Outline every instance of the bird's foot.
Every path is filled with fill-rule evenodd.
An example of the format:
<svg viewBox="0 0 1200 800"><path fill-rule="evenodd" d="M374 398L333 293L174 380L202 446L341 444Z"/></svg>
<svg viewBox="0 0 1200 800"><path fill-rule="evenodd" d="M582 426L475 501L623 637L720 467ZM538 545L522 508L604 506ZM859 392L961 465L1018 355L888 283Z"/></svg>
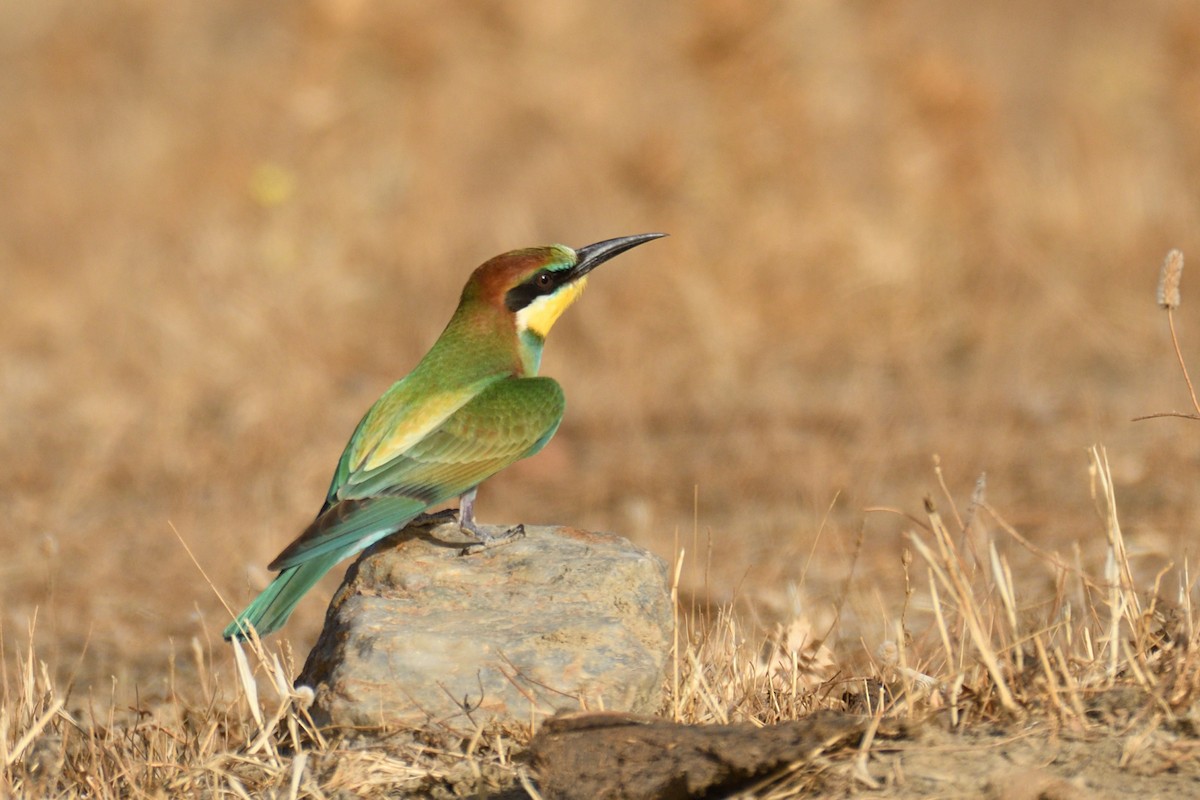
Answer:
<svg viewBox="0 0 1200 800"><path fill-rule="evenodd" d="M479 541L463 548L460 555L464 556L476 554L491 548L512 543L524 537L525 533L523 524L519 524L501 533L492 533L484 530L474 525L461 527L464 531L475 537Z"/></svg>

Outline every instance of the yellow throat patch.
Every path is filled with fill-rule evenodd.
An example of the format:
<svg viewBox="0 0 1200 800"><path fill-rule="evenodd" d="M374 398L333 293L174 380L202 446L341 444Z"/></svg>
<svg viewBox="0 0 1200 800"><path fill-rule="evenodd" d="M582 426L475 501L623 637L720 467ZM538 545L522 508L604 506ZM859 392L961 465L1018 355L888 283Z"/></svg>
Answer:
<svg viewBox="0 0 1200 800"><path fill-rule="evenodd" d="M587 275L573 282L563 286L555 293L539 297L516 313L516 323L519 332L530 331L545 339L552 326L566 309L580 296L587 282Z"/></svg>

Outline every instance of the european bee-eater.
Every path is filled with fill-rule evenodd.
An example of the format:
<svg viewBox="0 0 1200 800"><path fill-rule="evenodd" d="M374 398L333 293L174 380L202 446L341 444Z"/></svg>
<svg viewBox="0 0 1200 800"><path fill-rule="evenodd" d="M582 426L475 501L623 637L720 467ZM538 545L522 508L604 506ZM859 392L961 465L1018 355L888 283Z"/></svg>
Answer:
<svg viewBox="0 0 1200 800"><path fill-rule="evenodd" d="M474 271L445 330L411 373L393 385L365 414L351 437L337 465L324 504L310 526L268 565L280 573L223 632L225 639L247 637L249 624L262 636L282 627L303 595L335 564L401 529L431 507L460 498L459 526L486 544L495 538L476 526L473 506L476 489L481 482L518 460L536 454L554 435L563 417L565 402L561 386L549 377L537 377L545 338L556 320L580 295L592 270L606 260L666 234L650 233L606 240L577 250L557 245L518 250L492 258Z"/></svg>

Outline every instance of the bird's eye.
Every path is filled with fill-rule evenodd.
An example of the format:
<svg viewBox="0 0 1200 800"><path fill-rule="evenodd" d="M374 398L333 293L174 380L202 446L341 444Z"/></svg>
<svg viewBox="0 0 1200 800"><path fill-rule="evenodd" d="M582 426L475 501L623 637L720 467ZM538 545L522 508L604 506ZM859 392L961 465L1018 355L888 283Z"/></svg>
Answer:
<svg viewBox="0 0 1200 800"><path fill-rule="evenodd" d="M547 272L544 271L539 273L535 276L535 283L540 288L549 288L553 282L551 275Z"/></svg>

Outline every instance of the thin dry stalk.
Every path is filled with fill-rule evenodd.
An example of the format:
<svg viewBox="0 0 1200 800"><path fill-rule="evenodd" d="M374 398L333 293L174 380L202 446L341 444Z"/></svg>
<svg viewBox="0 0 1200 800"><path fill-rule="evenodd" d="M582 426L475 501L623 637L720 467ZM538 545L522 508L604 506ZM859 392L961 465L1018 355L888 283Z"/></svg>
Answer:
<svg viewBox="0 0 1200 800"><path fill-rule="evenodd" d="M1016 597L1016 590L1013 584L1012 577L1007 561L998 554L994 541L989 541L989 556L996 587L1000 594L1005 615L1010 627L1013 641L1018 643L1021 638L1017 616ZM1020 646L1014 648L1017 673L1024 672L1024 652Z"/></svg>
<svg viewBox="0 0 1200 800"><path fill-rule="evenodd" d="M946 664L947 668L954 671L961 672L961 660L956 658L950 640L948 629L942 609L942 605L936 583L933 579L933 570L931 566L927 573L933 612L946 657Z"/></svg>
<svg viewBox="0 0 1200 800"><path fill-rule="evenodd" d="M1178 339L1178 335L1175 327L1173 310L1168 308L1167 312L1169 325L1173 346L1186 384L1189 392L1189 395L1197 416L1200 416L1200 401L1198 401L1194 386L1190 378Z"/></svg>
<svg viewBox="0 0 1200 800"><path fill-rule="evenodd" d="M682 716L679 704L681 696L680 691L680 655L679 582L683 566L685 550L677 548L676 562L672 577L671 588L672 618L673 623L672 640L672 694L673 702L672 713L674 721L681 721Z"/></svg>
<svg viewBox="0 0 1200 800"><path fill-rule="evenodd" d="M979 609L948 531L930 500L926 498L926 509L940 554L936 555L917 537L911 534L909 539L930 565L945 589L951 593L957 602L959 611L967 627L971 640L993 681L995 690L1002 706L1010 712L1016 712L1018 707L1005 679L996 653L985 630Z"/></svg>
<svg viewBox="0 0 1200 800"><path fill-rule="evenodd" d="M1109 619L1107 639L1108 656L1108 679L1110 686L1117 679L1120 660L1121 622L1127 622L1140 645L1146 638L1146 628L1139 599L1137 594L1117 513L1115 491L1106 453L1103 448L1094 447L1090 450L1093 481L1098 483L1103 503L1101 512L1108 544L1105 566Z"/></svg>
<svg viewBox="0 0 1200 800"><path fill-rule="evenodd" d="M1083 720L1086 714L1079 691L1079 683L1071 671L1068 659L1060 647L1056 647L1054 651L1055 659L1062 678L1061 684L1065 689L1078 718Z"/></svg>
<svg viewBox="0 0 1200 800"><path fill-rule="evenodd" d="M1180 576L1179 601L1183 609L1186 633L1188 642L1192 644L1196 639L1196 632L1192 601L1192 585L1190 577L1190 559L1186 554L1183 561L1182 572Z"/></svg>
<svg viewBox="0 0 1200 800"><path fill-rule="evenodd" d="M871 747L873 743L883 716L883 710L885 706L881 688L881 694L876 712L873 716L863 737L855 757L853 775L859 781L873 789L880 789L880 784L870 774L868 767Z"/></svg>
<svg viewBox="0 0 1200 800"><path fill-rule="evenodd" d="M1047 695L1061 719L1065 719L1068 715L1066 707L1062 703L1060 696L1062 691L1054 669L1051 664L1041 636L1036 634L1032 637L1034 645L1048 688Z"/></svg>
<svg viewBox="0 0 1200 800"><path fill-rule="evenodd" d="M64 701L60 698L54 700L50 707L34 722L6 755L4 761L4 767L10 767L22 756L25 751L59 713L64 705Z"/></svg>
<svg viewBox="0 0 1200 800"><path fill-rule="evenodd" d="M729 719L720 699L705 676L703 668L694 650L688 649L688 658L691 669L691 683L689 687L689 693L693 694L701 700L708 711L720 724L729 724Z"/></svg>
<svg viewBox="0 0 1200 800"><path fill-rule="evenodd" d="M1164 417L1177 417L1191 419L1200 419L1200 405L1183 356L1175 326L1173 312L1180 306L1181 300L1180 284L1184 263L1183 253L1177 249L1173 249L1167 255L1161 268L1157 294L1157 303L1167 312L1169 328L1173 347L1184 378L1195 413L1189 414L1174 412L1165 412L1135 417L1134 421Z"/></svg>

